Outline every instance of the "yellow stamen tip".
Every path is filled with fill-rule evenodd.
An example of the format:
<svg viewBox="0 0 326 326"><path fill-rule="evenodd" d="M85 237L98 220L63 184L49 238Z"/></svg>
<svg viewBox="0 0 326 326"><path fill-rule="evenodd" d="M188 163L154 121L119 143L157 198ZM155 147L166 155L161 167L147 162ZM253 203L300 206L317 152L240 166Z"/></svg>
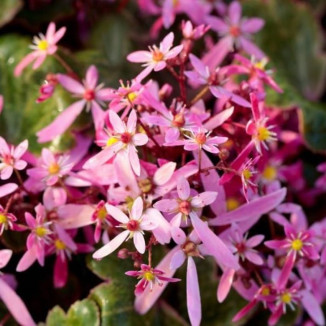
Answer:
<svg viewBox="0 0 326 326"><path fill-rule="evenodd" d="M303 246L303 242L299 239L296 239L292 241L292 249L296 251L297 251L301 250Z"/></svg>
<svg viewBox="0 0 326 326"><path fill-rule="evenodd" d="M47 41L45 40L41 40L37 45L38 49L43 51L47 50L49 45Z"/></svg>

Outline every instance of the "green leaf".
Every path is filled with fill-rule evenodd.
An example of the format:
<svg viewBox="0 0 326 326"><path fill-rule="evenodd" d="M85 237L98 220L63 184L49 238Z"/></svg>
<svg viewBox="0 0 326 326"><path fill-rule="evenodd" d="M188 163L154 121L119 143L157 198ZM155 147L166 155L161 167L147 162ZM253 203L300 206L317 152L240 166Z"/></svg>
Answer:
<svg viewBox="0 0 326 326"><path fill-rule="evenodd" d="M15 15L20 11L23 6L23 1L21 0L2 0L0 6L0 27L1 27L12 20Z"/></svg>
<svg viewBox="0 0 326 326"><path fill-rule="evenodd" d="M87 299L85 299L81 301L78 301L72 305L67 314L67 326L88 326L90 325L95 326L99 326L100 324L99 313L97 305L92 301Z"/></svg>
<svg viewBox="0 0 326 326"><path fill-rule="evenodd" d="M87 299L81 300L83 301L78 301L71 306L67 314L58 306L54 307L49 313L46 320L46 325L49 326L88 326L90 325L95 326L99 326L100 324L98 307L96 305L93 301Z"/></svg>
<svg viewBox="0 0 326 326"><path fill-rule="evenodd" d="M51 57L47 58L44 64L36 71L28 67L24 70L22 75L18 78L14 77L13 72L14 68L17 64L28 52L29 41L17 35L7 35L0 38L0 92L4 97L4 109L0 117L0 122L1 134L8 141L15 144L27 138L30 144L28 149L34 152L40 152L41 146L37 143L35 133L47 125L63 110L74 100L64 90L58 87L52 98L38 105L35 101L39 93L39 88L48 73L60 72L64 69ZM67 143L71 145L71 141L67 141L67 136L65 135L56 141L56 143Z"/></svg>
<svg viewBox="0 0 326 326"><path fill-rule="evenodd" d="M66 316L64 311L58 306L56 306L49 312L46 321L46 325L49 326L55 326L59 325L66 326Z"/></svg>
<svg viewBox="0 0 326 326"><path fill-rule="evenodd" d="M287 78L288 82L296 88L301 95L311 100L315 100L319 98L325 89L326 73L326 56L322 51L323 39L321 31L313 14L308 6L302 3L289 0L272 0L268 1L252 0L244 3L244 14L250 16L257 16L265 19L265 26L257 35L255 39L257 43L269 57L278 70Z"/></svg>

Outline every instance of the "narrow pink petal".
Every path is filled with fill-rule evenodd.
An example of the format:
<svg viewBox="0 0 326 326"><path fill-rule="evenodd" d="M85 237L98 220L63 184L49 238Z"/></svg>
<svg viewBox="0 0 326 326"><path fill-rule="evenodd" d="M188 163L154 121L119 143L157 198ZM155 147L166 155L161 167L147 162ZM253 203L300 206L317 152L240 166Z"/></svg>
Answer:
<svg viewBox="0 0 326 326"><path fill-rule="evenodd" d="M321 308L319 303L313 295L307 290L302 290L301 292L300 290L301 298L301 302L304 308L308 313L312 320L318 325L325 325L325 319L324 314Z"/></svg>
<svg viewBox="0 0 326 326"><path fill-rule="evenodd" d="M34 245L33 247L26 251L20 260L16 268L17 273L18 272L21 272L27 270L37 259L36 252L36 248Z"/></svg>
<svg viewBox="0 0 326 326"><path fill-rule="evenodd" d="M85 90L84 86L79 82L72 78L66 75L62 74L58 74L56 75L59 83L67 90L72 93L77 94L84 94Z"/></svg>
<svg viewBox="0 0 326 326"><path fill-rule="evenodd" d="M48 166L56 162L55 156L54 155L52 151L47 148L43 148L41 153L43 162Z"/></svg>
<svg viewBox="0 0 326 326"><path fill-rule="evenodd" d="M231 252L220 238L208 227L207 223L203 222L199 218L196 214L190 214L192 224L199 237L211 255L215 257L216 261L220 264L236 270L240 267L236 259Z"/></svg>
<svg viewBox="0 0 326 326"><path fill-rule="evenodd" d="M32 66L32 70L33 68L34 70L39 68L45 60L46 58L46 54L41 53L41 54L38 55Z"/></svg>
<svg viewBox="0 0 326 326"><path fill-rule="evenodd" d="M14 71L15 78L16 77L20 76L22 72L25 68L27 66L34 60L35 60L38 54L36 53L38 52L32 52L25 56L15 68Z"/></svg>
<svg viewBox="0 0 326 326"><path fill-rule="evenodd" d="M85 102L83 99L74 103L67 108L61 113L59 115L52 123L37 133L38 138L38 142L42 143L47 142L52 140L56 137L64 133L68 129L84 108Z"/></svg>
<svg viewBox="0 0 326 326"><path fill-rule="evenodd" d="M61 255L57 255L54 266L53 280L55 289L56 288L59 288L64 287L67 281L68 275L68 270L67 259L62 257Z"/></svg>
<svg viewBox="0 0 326 326"><path fill-rule="evenodd" d="M195 69L202 77L209 78L210 73L209 72L204 64L199 58L192 54L189 55L190 61L192 65Z"/></svg>
<svg viewBox="0 0 326 326"><path fill-rule="evenodd" d="M177 184L177 190L179 198L183 200L187 200L189 198L190 194L190 186L188 181L184 177L180 177Z"/></svg>
<svg viewBox="0 0 326 326"><path fill-rule="evenodd" d="M7 183L7 184L0 186L0 198L8 195L14 192L18 187L18 185L14 183Z"/></svg>
<svg viewBox="0 0 326 326"><path fill-rule="evenodd" d="M56 43L62 38L66 31L66 27L62 27L54 34L53 39L53 43Z"/></svg>
<svg viewBox="0 0 326 326"><path fill-rule="evenodd" d="M265 23L263 19L259 18L249 18L251 19L247 19L242 22L241 27L242 31L243 31L249 34L258 32L264 25Z"/></svg>
<svg viewBox="0 0 326 326"><path fill-rule="evenodd" d="M236 25L239 23L242 11L241 4L237 1L233 1L230 5L228 9L229 19L230 17L230 22L235 25Z"/></svg>
<svg viewBox="0 0 326 326"><path fill-rule="evenodd" d="M281 317L283 313L283 311L282 304L279 304L279 305L275 307L274 312L273 310L272 314L268 320L268 325L271 326L277 325L277 323Z"/></svg>
<svg viewBox="0 0 326 326"><path fill-rule="evenodd" d="M133 237L134 239L134 243L135 247L140 254L144 254L146 247L144 236L140 233L142 232L135 232Z"/></svg>
<svg viewBox="0 0 326 326"><path fill-rule="evenodd" d="M86 73L86 79L85 77L86 84L88 88L94 90L96 86L98 81L98 72L97 68L93 65L91 65L88 69Z"/></svg>
<svg viewBox="0 0 326 326"><path fill-rule="evenodd" d="M28 140L25 140L22 142L15 148L14 153L13 155L15 159L19 159L26 151L28 147Z"/></svg>
<svg viewBox="0 0 326 326"><path fill-rule="evenodd" d="M234 322L236 322L241 319L246 315L256 306L257 302L257 300L255 299L251 301L235 315L232 320Z"/></svg>
<svg viewBox="0 0 326 326"><path fill-rule="evenodd" d="M216 31L222 34L226 34L228 32L229 28L229 26L221 19L214 16L209 16L206 18L206 22L211 28L211 29Z"/></svg>
<svg viewBox="0 0 326 326"><path fill-rule="evenodd" d="M172 269L177 269L182 266L186 258L186 256L184 252L180 249L174 255L171 260L170 267Z"/></svg>
<svg viewBox="0 0 326 326"><path fill-rule="evenodd" d="M217 196L217 192L207 191L202 193L201 193L196 196L192 198L191 203L192 206L195 207L203 207L211 204L215 201Z"/></svg>
<svg viewBox="0 0 326 326"><path fill-rule="evenodd" d="M174 36L173 32L171 32L167 35L166 35L160 44L160 50L164 53L169 50L172 46L174 38Z"/></svg>
<svg viewBox="0 0 326 326"><path fill-rule="evenodd" d="M178 204L176 200L166 199L162 199L154 204L154 208L155 208L162 212L172 213L173 212L178 209Z"/></svg>
<svg viewBox="0 0 326 326"><path fill-rule="evenodd" d="M199 326L201 321L201 302L199 286L197 272L195 263L192 257L188 257L187 272L187 306L189 318L192 326Z"/></svg>
<svg viewBox="0 0 326 326"><path fill-rule="evenodd" d="M286 288L286 285L290 276L292 270L294 266L296 258L296 252L293 250L291 250L287 256L283 267L277 281L277 286L279 289L283 289Z"/></svg>
<svg viewBox="0 0 326 326"><path fill-rule="evenodd" d="M131 166L134 172L137 176L140 176L140 163L138 155L135 147L131 145L129 147L129 152L128 154Z"/></svg>
<svg viewBox="0 0 326 326"><path fill-rule="evenodd" d="M36 326L36 325L29 313L25 305L21 299L15 292L4 280L0 278L0 297L5 304L8 309L18 323L23 326Z"/></svg>
<svg viewBox="0 0 326 326"><path fill-rule="evenodd" d="M62 228L67 229L74 229L83 227L95 223L92 219L92 215L94 212L94 208L90 205L67 204L57 208L57 212L60 219L57 220L57 224L61 226Z"/></svg>
<svg viewBox="0 0 326 326"><path fill-rule="evenodd" d="M136 297L134 306L136 311L141 314L146 314L149 310L155 303L162 293L168 284L168 282L164 282L162 286L155 286L151 292L150 287L146 287L143 293ZM176 251L181 250L177 247L176 247L169 252L156 267L159 270L163 271L165 277L173 277L176 270L170 269L171 260L174 255Z"/></svg>
<svg viewBox="0 0 326 326"><path fill-rule="evenodd" d="M100 152L95 155L88 160L87 160L83 166L84 169L93 169L98 167L104 164L120 151L120 150L123 146L123 142L119 142L109 147L105 148Z"/></svg>
<svg viewBox="0 0 326 326"><path fill-rule="evenodd" d="M210 225L225 225L236 222L244 221L248 219L253 219L258 215L262 215L267 213L271 210L278 206L284 199L286 194L286 188L281 189L269 194L261 197L243 205L236 209L232 211L225 213L214 219L210 221Z"/></svg>
<svg viewBox="0 0 326 326"><path fill-rule="evenodd" d="M132 219L137 220L139 220L142 215L143 209L143 201L141 197L137 197L137 198L134 202L132 206L131 213L131 215Z"/></svg>
<svg viewBox="0 0 326 326"><path fill-rule="evenodd" d="M265 262L264 261L258 253L250 250L248 250L245 252L245 256L247 259L248 260L257 265L261 265Z"/></svg>
<svg viewBox="0 0 326 326"><path fill-rule="evenodd" d="M149 140L147 135L142 133L139 133L135 134L132 138L132 140L135 146L141 146L145 145L148 141Z"/></svg>
<svg viewBox="0 0 326 326"><path fill-rule="evenodd" d="M274 249L284 249L288 244L289 243L285 240L268 240L270 241L265 241L264 244L266 246L269 248Z"/></svg>
<svg viewBox="0 0 326 326"><path fill-rule="evenodd" d="M11 176L13 172L13 167L11 166L6 166L0 170L1 178L3 180L8 180Z"/></svg>
<svg viewBox="0 0 326 326"><path fill-rule="evenodd" d="M267 56L266 55L263 51L258 48L254 43L248 40L243 37L241 37L240 39L239 37L240 43L244 51L251 55L255 56L258 60L262 59Z"/></svg>
<svg viewBox="0 0 326 326"><path fill-rule="evenodd" d="M211 93L216 97L220 99L226 99L235 103L241 106L250 108L251 106L249 102L240 96L236 95L220 86L211 86L210 89Z"/></svg>
<svg viewBox="0 0 326 326"><path fill-rule="evenodd" d="M106 256L110 254L114 251L125 241L128 236L130 232L127 230L125 231L124 231L118 235L105 245L99 249L94 253L92 257L95 259L101 259Z"/></svg>
<svg viewBox="0 0 326 326"><path fill-rule="evenodd" d="M129 222L129 218L118 208L112 205L108 204L105 205L105 206L108 213L116 220L123 224L125 224Z"/></svg>
<svg viewBox="0 0 326 326"><path fill-rule="evenodd" d="M112 126L115 132L122 134L123 133L126 131L126 127L124 123L123 123L121 119L118 115L117 113L112 110L109 110L109 118Z"/></svg>
<svg viewBox="0 0 326 326"><path fill-rule="evenodd" d="M161 244L165 244L170 242L171 238L171 230L170 232L171 227L169 223L157 209L153 208L148 208L144 213L144 217L150 216L153 221L157 224L156 228L152 231L157 241Z"/></svg>
<svg viewBox="0 0 326 326"><path fill-rule="evenodd" d="M137 121L137 115L135 110L131 110L131 111L128 118L127 123L127 131L130 133L134 133L136 129Z"/></svg>
<svg viewBox="0 0 326 326"><path fill-rule="evenodd" d="M254 247L260 244L264 239L264 235L256 235L252 237L247 240L246 245L246 246L250 247Z"/></svg>
<svg viewBox="0 0 326 326"><path fill-rule="evenodd" d="M204 128L208 130L212 130L223 124L233 113L234 109L234 107L231 107L215 115L209 120L204 124Z"/></svg>
<svg viewBox="0 0 326 326"><path fill-rule="evenodd" d="M146 62L152 59L152 54L148 51L136 51L131 53L127 56L127 60L131 62L139 63Z"/></svg>
<svg viewBox="0 0 326 326"><path fill-rule="evenodd" d="M187 238L186 235L182 229L178 227L172 227L171 230L171 234L174 241L175 242L179 245L180 245L184 244Z"/></svg>
<svg viewBox="0 0 326 326"><path fill-rule="evenodd" d="M54 22L50 22L49 24L45 35L47 40L52 40L52 37L55 33L56 26Z"/></svg>
<svg viewBox="0 0 326 326"><path fill-rule="evenodd" d="M228 294L231 288L233 281L235 273L235 270L230 268L226 268L228 269L225 269L219 282L217 292L217 299L220 303L224 301Z"/></svg>
<svg viewBox="0 0 326 326"><path fill-rule="evenodd" d="M0 269L7 265L7 264L9 261L12 255L12 250L7 249L3 249L1 250L0 251Z"/></svg>
<svg viewBox="0 0 326 326"><path fill-rule="evenodd" d="M206 65L212 70L219 66L226 56L227 54L233 50L233 42L231 37L223 37L215 46L206 53L202 59L203 63Z"/></svg>
<svg viewBox="0 0 326 326"><path fill-rule="evenodd" d="M159 186L163 185L170 180L174 172L176 167L176 163L174 162L168 162L162 166L154 173L153 180L154 184Z"/></svg>
<svg viewBox="0 0 326 326"><path fill-rule="evenodd" d="M105 113L101 108L99 104L94 100L91 103L91 111L95 129L96 131L100 129L103 129L105 120Z"/></svg>

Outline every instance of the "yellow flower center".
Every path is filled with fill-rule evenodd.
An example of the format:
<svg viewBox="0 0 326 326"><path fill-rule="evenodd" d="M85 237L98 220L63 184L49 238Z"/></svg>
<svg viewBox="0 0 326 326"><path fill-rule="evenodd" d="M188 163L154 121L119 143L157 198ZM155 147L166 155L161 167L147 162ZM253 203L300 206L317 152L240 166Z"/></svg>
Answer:
<svg viewBox="0 0 326 326"><path fill-rule="evenodd" d="M138 183L140 190L144 193L149 193L152 189L152 183L150 179L142 179L141 180L140 179Z"/></svg>
<svg viewBox="0 0 326 326"><path fill-rule="evenodd" d="M58 163L56 162L53 163L49 165L51 166L48 167L48 171L51 175L55 175L56 174L60 171L60 167Z"/></svg>
<svg viewBox="0 0 326 326"><path fill-rule="evenodd" d="M239 207L240 203L239 202L236 198L228 198L226 202L228 212L229 211L231 211Z"/></svg>
<svg viewBox="0 0 326 326"><path fill-rule="evenodd" d="M303 244L302 240L298 239L294 239L296 240L293 240L291 246L292 244L292 249L296 251L300 251L302 249L303 245Z"/></svg>
<svg viewBox="0 0 326 326"><path fill-rule="evenodd" d="M127 94L127 97L130 103L131 101L131 103L137 98L137 94L135 92L131 92Z"/></svg>
<svg viewBox="0 0 326 326"><path fill-rule="evenodd" d="M243 171L243 175L245 179L245 180L249 180L252 176L252 172L248 169L244 169Z"/></svg>
<svg viewBox="0 0 326 326"><path fill-rule="evenodd" d="M0 224L6 223L7 221L7 216L3 214L0 214Z"/></svg>
<svg viewBox="0 0 326 326"><path fill-rule="evenodd" d="M268 165L264 170L262 174L264 179L269 180L267 181L272 181L276 179L277 173L277 171L275 167Z"/></svg>
<svg viewBox="0 0 326 326"><path fill-rule="evenodd" d="M266 65L268 61L266 58L263 58L263 59L259 61L254 64L254 67L259 69L264 70Z"/></svg>
<svg viewBox="0 0 326 326"><path fill-rule="evenodd" d="M270 289L268 287L264 287L261 292L262 295L265 296L266 296L270 295Z"/></svg>
<svg viewBox="0 0 326 326"><path fill-rule="evenodd" d="M105 219L107 215L107 211L106 211L105 207L101 207L103 208L100 208L97 214L97 218L101 220L104 220Z"/></svg>
<svg viewBox="0 0 326 326"><path fill-rule="evenodd" d="M106 147L110 147L111 146L117 142L118 142L118 139L114 137L110 137L107 141L106 143Z"/></svg>
<svg viewBox="0 0 326 326"><path fill-rule="evenodd" d="M164 56L164 54L160 51L157 49L152 53L152 57L155 62L159 62L163 60Z"/></svg>
<svg viewBox="0 0 326 326"><path fill-rule="evenodd" d="M258 130L257 135L257 139L260 141L265 141L269 139L271 135L269 130L265 127L259 127Z"/></svg>
<svg viewBox="0 0 326 326"><path fill-rule="evenodd" d="M36 227L35 232L37 236L42 238L43 237L47 234L47 229L41 226L37 226L39 227Z"/></svg>
<svg viewBox="0 0 326 326"><path fill-rule="evenodd" d="M47 50L49 45L47 41L45 40L41 40L37 45L37 47L40 48L38 49L43 51Z"/></svg>
<svg viewBox="0 0 326 326"><path fill-rule="evenodd" d="M64 250L66 247L66 245L62 240L58 239L54 242L56 248L59 250Z"/></svg>
<svg viewBox="0 0 326 326"><path fill-rule="evenodd" d="M145 279L148 281L154 281L155 277L156 276L152 273L154 272L149 271L145 271L147 272L144 272L143 277Z"/></svg>
<svg viewBox="0 0 326 326"><path fill-rule="evenodd" d="M284 292L281 296L281 301L284 303L289 304L291 302L292 298L291 294L287 292Z"/></svg>

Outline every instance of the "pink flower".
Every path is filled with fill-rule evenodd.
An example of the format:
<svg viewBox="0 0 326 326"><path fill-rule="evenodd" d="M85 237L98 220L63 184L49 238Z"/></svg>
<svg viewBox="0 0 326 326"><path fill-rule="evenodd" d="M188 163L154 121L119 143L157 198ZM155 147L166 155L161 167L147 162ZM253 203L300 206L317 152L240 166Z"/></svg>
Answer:
<svg viewBox="0 0 326 326"><path fill-rule="evenodd" d="M136 133L137 121L137 114L133 109L128 117L127 126L114 111L110 110L109 113L110 122L113 129L112 133L108 131L108 137L102 151L91 158L84 164L83 168L88 169L95 168L105 163L114 156L118 154L125 153L136 175L140 175L140 164L135 145L136 146L140 146L145 145L148 141L147 135L142 133Z"/></svg>
<svg viewBox="0 0 326 326"><path fill-rule="evenodd" d="M295 264L298 255L304 258L311 260L319 260L319 255L317 249L313 241L314 237L314 232L309 230L301 231L297 231L292 225L287 225L284 229L286 238L282 240L274 240L266 241L265 244L268 248L287 250L287 255L282 270L277 282L280 288L285 286L289 278L291 272Z"/></svg>
<svg viewBox="0 0 326 326"><path fill-rule="evenodd" d="M263 265L263 260L258 253L258 251L253 249L253 247L257 246L263 241L264 237L263 235L256 235L248 239L247 240L248 233L243 237L240 230L237 228L231 228L229 238L230 243L230 247L233 253L234 253L243 261L246 259L254 264L259 265Z"/></svg>
<svg viewBox="0 0 326 326"><path fill-rule="evenodd" d="M195 27L194 29L192 22L188 20L189 21L182 21L182 25L181 25L183 37L186 39L196 40L197 39L201 38L210 28L210 27L203 24Z"/></svg>
<svg viewBox="0 0 326 326"><path fill-rule="evenodd" d="M0 236L3 234L4 230L9 230L7 229L13 230L15 227L14 223L16 222L17 218L12 214L5 211L1 205L0 206Z"/></svg>
<svg viewBox="0 0 326 326"><path fill-rule="evenodd" d="M1 159L0 168L0 177L2 180L6 180L10 178L14 170L14 169L19 170L23 170L27 166L27 162L26 162L20 158L25 154L28 146L28 140L25 140L19 144L16 148L13 146L9 146L5 140L0 136L0 161Z"/></svg>
<svg viewBox="0 0 326 326"><path fill-rule="evenodd" d="M104 226L109 226L111 225L108 218L109 218L109 215L105 207L105 202L102 200L101 200L96 207L96 208L93 214L92 215L92 220L97 222L96 223L94 235L94 240L95 242L99 242L101 234L101 231Z"/></svg>
<svg viewBox="0 0 326 326"><path fill-rule="evenodd" d="M159 201L154 204L154 208L166 213L173 214L173 217L170 223L175 227L179 227L183 221L187 223L188 217L195 215L197 218L197 212L201 210L205 206L209 205L216 200L217 193L209 191L201 193L195 196L191 196L191 191L189 183L184 177L180 177L177 183L177 192L178 198L172 199L163 199Z"/></svg>
<svg viewBox="0 0 326 326"><path fill-rule="evenodd" d="M112 92L110 88L103 88L103 84L97 85L98 81L98 69L93 65L88 68L86 73L86 77L83 84L66 75L60 74L56 75L58 81L66 90L70 92L76 97L81 99L72 104L56 117L56 119L49 125L37 133L38 141L42 143L50 141L62 134L67 130L82 111L86 105L86 110L91 110L95 128L97 129L103 126L104 114L100 106L104 104L104 101L108 100Z"/></svg>
<svg viewBox="0 0 326 326"><path fill-rule="evenodd" d="M93 258L97 259L101 259L106 256L110 254L114 251L126 240L133 238L134 244L138 252L142 254L145 252L145 242L143 234L145 230L152 230L156 228L155 217L154 218L149 214L143 215L143 201L140 196L134 201L130 214L129 212L129 217L122 212L121 210L114 206L107 204L106 208L109 214L116 220L121 223L118 227L126 230L122 232L93 254Z"/></svg>
<svg viewBox="0 0 326 326"><path fill-rule="evenodd" d="M56 157L49 149L43 147L42 153L42 157L38 164L38 166L27 170L27 174L34 179L40 180L48 186L52 186L59 181L59 179L63 177L69 173L73 166L73 163L70 162L70 157L66 155L64 156L60 156Z"/></svg>
<svg viewBox="0 0 326 326"><path fill-rule="evenodd" d="M45 35L41 34L40 33L38 37L34 36L33 42L34 44L30 46L33 51L22 59L20 63L15 67L14 74L16 76L20 76L24 68L28 65L34 61L32 69L37 69L44 62L45 58L49 55L53 55L57 50L57 42L62 38L65 33L66 29L64 26L57 31L55 31L55 23L51 22L48 27Z"/></svg>
<svg viewBox="0 0 326 326"><path fill-rule="evenodd" d="M204 56L203 60L209 67L214 68L221 63L227 54L235 49L242 49L249 54L254 56L258 59L262 59L265 55L250 39L251 34L257 33L263 26L264 22L262 19L258 18L241 19L242 10L241 5L238 1L233 1L228 8L228 15L223 19L212 16L208 16L205 21L210 25L211 29L216 30L221 38L217 44Z"/></svg>
<svg viewBox="0 0 326 326"><path fill-rule="evenodd" d="M140 271L127 271L125 274L129 276L136 277L140 279L135 288L135 295L139 295L143 293L147 286L149 286L151 291L152 291L155 285L162 286L164 281L165 282L176 282L180 281L180 279L168 277L164 276L164 272L158 269L153 268L150 266L142 263Z"/></svg>
<svg viewBox="0 0 326 326"><path fill-rule="evenodd" d="M164 38L158 47L154 45L148 49L151 51L137 51L132 53L127 56L127 60L133 62L140 63L144 63L143 66L146 67L136 78L139 81L143 79L147 76L153 71L159 71L164 69L167 65L167 61L171 59L176 57L183 49L183 45L179 45L171 49L174 38L173 31Z"/></svg>
<svg viewBox="0 0 326 326"><path fill-rule="evenodd" d="M272 71L270 70L265 70L265 66L269 60L266 58L261 59L263 60L257 61L254 57L250 60L243 56L239 54L235 54L235 59L239 61L243 65L237 65L233 64L221 69L229 76L235 74L245 74L249 75L249 85L255 89L259 91L263 91L263 84L266 84L273 88L277 92L282 93L283 91L271 77Z"/></svg>
<svg viewBox="0 0 326 326"><path fill-rule="evenodd" d="M247 134L251 135L256 148L259 154L262 154L262 145L268 151L268 147L267 144L276 140L277 140L277 134L271 130L276 126L271 125L267 126L268 117L262 117L259 109L259 105L257 97L254 93L251 93L250 96L252 108L253 115L253 119L248 122L246 126L246 130Z"/></svg>
<svg viewBox="0 0 326 326"><path fill-rule="evenodd" d="M211 72L211 69L207 65L194 55L190 53L189 58L191 63L195 70L193 71L186 71L185 74L189 79L192 83L202 85L208 85L211 93L216 97L220 99L229 100L241 106L250 108L250 103L246 100L240 96L233 93L225 88L221 86L225 83L225 81L220 73L220 69L218 68Z"/></svg>
<svg viewBox="0 0 326 326"><path fill-rule="evenodd" d="M259 156L258 156L253 159L250 159L243 164L240 168L239 173L241 178L243 194L247 202L249 201L248 196L248 188L255 190L258 187L256 183L254 183L254 180L255 174L259 173L254 168L255 165L260 158Z"/></svg>
<svg viewBox="0 0 326 326"><path fill-rule="evenodd" d="M229 139L226 137L218 137L220 136L209 137L212 131L208 132L203 128L197 127L199 128L194 128L189 130L190 134L185 133L184 136L187 138L184 140L177 140L177 141L165 144L169 146L184 145L184 149L188 151L194 151L205 150L208 152L216 154L219 153L219 149L217 146L225 142Z"/></svg>
<svg viewBox="0 0 326 326"><path fill-rule="evenodd" d="M174 270L180 267L184 262L187 258L187 280L186 278L187 286L187 306L189 318L192 326L200 325L201 317L201 299L200 295L197 271L195 263L193 257L199 257L203 258L201 254L201 250L203 246L195 231L191 232L188 238L185 233L179 228L172 227L172 238L177 244L179 248L175 252L171 259L170 265L170 269Z"/></svg>

